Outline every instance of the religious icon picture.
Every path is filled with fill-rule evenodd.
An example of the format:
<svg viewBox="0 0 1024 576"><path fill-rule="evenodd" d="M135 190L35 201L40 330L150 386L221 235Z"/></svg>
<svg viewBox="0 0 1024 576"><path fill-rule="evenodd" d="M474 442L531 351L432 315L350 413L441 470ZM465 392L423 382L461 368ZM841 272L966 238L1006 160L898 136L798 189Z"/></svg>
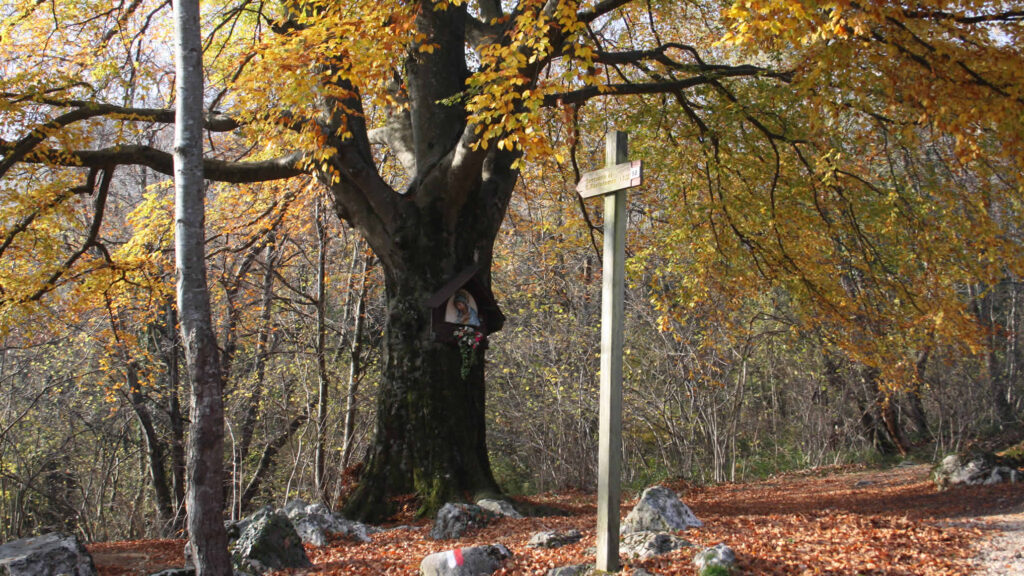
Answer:
<svg viewBox="0 0 1024 576"><path fill-rule="evenodd" d="M466 289L458 289L448 301L445 313L445 321L449 323L479 327L481 324L478 312L478 307L475 299Z"/></svg>

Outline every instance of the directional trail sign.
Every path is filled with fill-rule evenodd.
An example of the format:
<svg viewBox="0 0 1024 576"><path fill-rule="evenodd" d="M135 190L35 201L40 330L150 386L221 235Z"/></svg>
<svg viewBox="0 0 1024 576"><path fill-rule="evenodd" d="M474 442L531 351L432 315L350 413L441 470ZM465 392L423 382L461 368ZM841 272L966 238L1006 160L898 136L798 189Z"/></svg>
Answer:
<svg viewBox="0 0 1024 576"><path fill-rule="evenodd" d="M604 253L603 257L598 466L598 502L596 568L604 572L618 572L620 568L619 557L619 537L621 489L622 415L622 370L624 329L624 278L626 218L626 189L641 185L642 179L642 165L640 161L627 162L628 138L625 132L611 131L606 136L605 168L583 174L576 190L584 198L604 194Z"/></svg>
<svg viewBox="0 0 1024 576"><path fill-rule="evenodd" d="M642 185L642 160L631 161L584 173L576 188L581 197L588 198Z"/></svg>

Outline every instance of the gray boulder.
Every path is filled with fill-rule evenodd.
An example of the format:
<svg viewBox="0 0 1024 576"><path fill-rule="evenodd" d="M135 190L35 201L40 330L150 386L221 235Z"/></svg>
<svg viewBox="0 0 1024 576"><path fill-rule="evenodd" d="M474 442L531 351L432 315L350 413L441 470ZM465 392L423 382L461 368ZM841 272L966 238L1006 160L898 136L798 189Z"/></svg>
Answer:
<svg viewBox="0 0 1024 576"><path fill-rule="evenodd" d="M293 526L301 541L305 544L310 544L316 547L321 547L326 546L329 542L327 533L325 532L323 524L309 517L301 517L292 521Z"/></svg>
<svg viewBox="0 0 1024 576"><path fill-rule="evenodd" d="M507 501L495 499L481 499L476 502L477 506L497 516L502 516L519 519L524 517Z"/></svg>
<svg viewBox="0 0 1024 576"><path fill-rule="evenodd" d="M527 547L552 549L575 543L582 539L582 534L577 530L574 529L567 532L546 531L533 534L527 544Z"/></svg>
<svg viewBox="0 0 1024 576"><path fill-rule="evenodd" d="M692 546L690 542L671 534L663 532L634 532L622 536L620 540L620 551L623 556L642 559L641 560L670 552L680 548Z"/></svg>
<svg viewBox="0 0 1024 576"><path fill-rule="evenodd" d="M495 515L475 505L459 503L447 503L439 510L433 527L430 533L430 537L436 540L460 538L465 532L471 529L486 526Z"/></svg>
<svg viewBox="0 0 1024 576"><path fill-rule="evenodd" d="M304 568L312 566L303 548L301 540L292 524L285 515L276 513L262 514L250 521L236 542L233 552L233 559L237 568L242 572L260 574L270 570L293 568Z"/></svg>
<svg viewBox="0 0 1024 576"><path fill-rule="evenodd" d="M661 486L653 486L644 491L636 505L623 522L621 532L625 534L650 531L658 532L684 530L691 527L699 527L703 524L673 491Z"/></svg>
<svg viewBox="0 0 1024 576"><path fill-rule="evenodd" d="M319 547L327 545L329 536L342 536L349 540L362 543L372 542L369 534L380 530L358 522L350 521L339 515L333 514L323 504L312 504L304 508L294 509L288 512L296 531L303 542Z"/></svg>
<svg viewBox="0 0 1024 576"><path fill-rule="evenodd" d="M296 499L289 500L280 511L290 519L294 519L295 517L306 513L306 510L310 505L300 498L294 498Z"/></svg>
<svg viewBox="0 0 1024 576"><path fill-rule="evenodd" d="M552 568L546 572L545 576L588 576L594 573L594 566L587 564L578 564L580 565L575 565Z"/></svg>
<svg viewBox="0 0 1024 576"><path fill-rule="evenodd" d="M269 505L265 505L248 516L239 520L234 522L228 521L225 522L225 528L229 541L229 545L237 540L250 524L254 521L263 517L275 513L274 509ZM190 549L188 543L185 544L185 555L189 562L191 561Z"/></svg>
<svg viewBox="0 0 1024 576"><path fill-rule="evenodd" d="M598 572L593 565L585 564L567 566L552 568L545 573L545 576L595 576L607 574L606 572ZM625 576L656 576L641 567L637 567L629 570L624 570L619 573Z"/></svg>
<svg viewBox="0 0 1024 576"><path fill-rule="evenodd" d="M196 569L193 567L187 567L185 568L170 568L154 573L148 576L196 576ZM233 576L248 576L247 574L238 570L233 570Z"/></svg>
<svg viewBox="0 0 1024 576"><path fill-rule="evenodd" d="M82 544L75 536L56 532L36 537L20 539L0 545L0 576L93 576L97 574L92 558Z"/></svg>
<svg viewBox="0 0 1024 576"><path fill-rule="evenodd" d="M496 571L507 558L511 557L511 552L504 546L500 544L458 549L435 553L424 558L421 563L419 572L420 576L472 576L489 575Z"/></svg>
<svg viewBox="0 0 1024 576"><path fill-rule="evenodd" d="M694 556L693 562L698 570L698 576L716 576L730 574L736 569L736 559L734 551L728 546L723 543L721 543L713 547L705 549Z"/></svg>
<svg viewBox="0 0 1024 576"><path fill-rule="evenodd" d="M1002 462L995 455L987 453L977 453L963 457L955 454L945 457L933 472L933 478L939 488L943 489L957 485L989 485L1004 482L1016 483L1024 480L1024 475L1021 471Z"/></svg>

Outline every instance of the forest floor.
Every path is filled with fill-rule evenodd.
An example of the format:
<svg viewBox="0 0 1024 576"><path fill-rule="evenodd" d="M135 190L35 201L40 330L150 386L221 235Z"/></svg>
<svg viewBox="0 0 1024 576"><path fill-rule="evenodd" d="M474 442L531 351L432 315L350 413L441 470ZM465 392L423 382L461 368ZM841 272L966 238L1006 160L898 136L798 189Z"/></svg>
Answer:
<svg viewBox="0 0 1024 576"><path fill-rule="evenodd" d="M682 535L699 549L723 542L734 548L742 575L909 576L943 575L1024 576L1024 484L957 488L939 492L929 478L929 466L917 465L881 470L852 467L820 469L776 476L764 481L692 487L680 482L668 483L706 524ZM411 524L411 528L375 534L367 545L338 541L323 549L306 548L315 568L275 575L417 574L419 563L428 554L457 547L502 543L514 553L497 575L544 574L550 567L593 562L585 551L595 544L595 495L575 492L534 496L529 501L560 507L567 516L500 520L457 541L431 541L428 521L412 522L408 516L395 518L397 524ZM90 544L100 576L141 576L181 564L183 540L161 540ZM691 547L630 565L621 574L630 574L637 566L657 575L695 575L691 560L695 550ZM585 535L581 542L553 550L538 550L525 547L532 534L545 530L567 530L577 528ZM623 505L624 516L634 502Z"/></svg>

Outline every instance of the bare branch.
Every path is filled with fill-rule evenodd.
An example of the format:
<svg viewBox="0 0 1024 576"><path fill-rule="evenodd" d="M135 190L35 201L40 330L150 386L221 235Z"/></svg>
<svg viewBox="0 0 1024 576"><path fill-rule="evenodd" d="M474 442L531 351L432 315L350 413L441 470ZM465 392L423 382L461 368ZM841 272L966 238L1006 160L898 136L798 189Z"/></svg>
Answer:
<svg viewBox="0 0 1024 576"><path fill-rule="evenodd" d="M580 21L588 24L596 19L613 11L633 1L634 0L601 0L593 9L583 11L577 14Z"/></svg>
<svg viewBox="0 0 1024 576"><path fill-rule="evenodd" d="M945 20L963 24L996 23L1007 23L1024 21L1024 11L1016 10L990 14L978 14L971 16L965 16L939 10L930 10L921 9L917 10L907 10L902 13L908 18L921 19Z"/></svg>
<svg viewBox="0 0 1024 576"><path fill-rule="evenodd" d="M72 100L52 100L43 98L33 100L44 105L75 108L31 130L14 144L0 143L0 150L5 155L0 164L0 178L18 162L26 160L28 155L41 143L47 139L51 133L81 121L99 117L156 122L174 124L174 111L165 109L133 108L100 103ZM238 124L226 116L218 113L210 113L206 122L210 130L225 131L237 128Z"/></svg>
<svg viewBox="0 0 1024 576"><path fill-rule="evenodd" d="M591 86L564 93L547 95L544 100L545 106L583 103L595 97L671 93L703 85L712 84L723 78L740 77L769 77L784 81L790 81L790 73L777 72L750 65L741 66L707 66L703 74L684 79L639 83L628 83L597 86Z"/></svg>

